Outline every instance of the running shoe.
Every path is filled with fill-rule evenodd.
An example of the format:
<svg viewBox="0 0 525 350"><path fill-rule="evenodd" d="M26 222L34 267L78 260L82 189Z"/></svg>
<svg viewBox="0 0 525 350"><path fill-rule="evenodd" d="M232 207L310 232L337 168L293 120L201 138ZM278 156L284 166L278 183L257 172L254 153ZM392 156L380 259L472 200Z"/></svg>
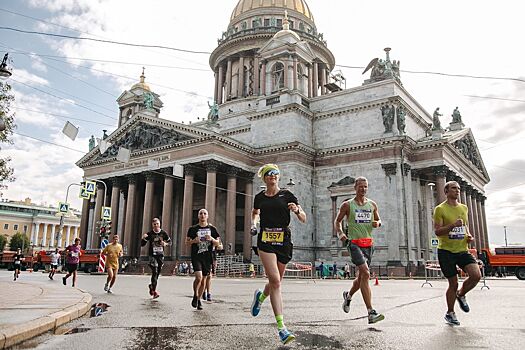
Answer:
<svg viewBox="0 0 525 350"><path fill-rule="evenodd" d="M109 287L107 290L108 295L109 294L113 294L113 293Z"/></svg>
<svg viewBox="0 0 525 350"><path fill-rule="evenodd" d="M53 277L50 275L47 276L50 278L48 279L53 280Z"/></svg>
<svg viewBox="0 0 525 350"><path fill-rule="evenodd" d="M202 305L200 298L197 302L197 310L202 310L202 308L203 310Z"/></svg>
<svg viewBox="0 0 525 350"><path fill-rule="evenodd" d="M262 304L259 300L260 295L263 293L262 290L259 289L255 291L253 301L251 307L251 315L255 317L256 316L259 314L261 308L261 304Z"/></svg>
<svg viewBox="0 0 525 350"><path fill-rule="evenodd" d="M455 312L447 312L444 317L447 323L451 325L460 325L460 323L457 318Z"/></svg>
<svg viewBox="0 0 525 350"><path fill-rule="evenodd" d="M109 288L108 287L108 283L105 283L104 287L104 291L106 291L107 292Z"/></svg>
<svg viewBox="0 0 525 350"><path fill-rule="evenodd" d="M66 277L64 276L62 279L63 285L67 285L66 281Z"/></svg>
<svg viewBox="0 0 525 350"><path fill-rule="evenodd" d="M343 298L344 300L342 306L343 310L345 313L349 313L349 309L351 301L351 295L350 297L348 291L343 291Z"/></svg>
<svg viewBox="0 0 525 350"><path fill-rule="evenodd" d="M470 311L470 308L466 300L465 294L464 296L461 296L457 295L456 298L460 307L462 311L466 312L466 313Z"/></svg>
<svg viewBox="0 0 525 350"><path fill-rule="evenodd" d="M198 296L194 296L191 303L192 307L196 308L198 305L198 301L199 301L197 297Z"/></svg>
<svg viewBox="0 0 525 350"><path fill-rule="evenodd" d="M378 322L385 319L383 318L385 318L383 314L378 314L376 310L373 309L369 311L368 318L368 323L371 324Z"/></svg>
<svg viewBox="0 0 525 350"><path fill-rule="evenodd" d="M157 299L160 295L157 291L154 291L153 294L153 299Z"/></svg>
<svg viewBox="0 0 525 350"><path fill-rule="evenodd" d="M280 330L279 331L279 335L280 339L283 344L287 344L295 340L295 338L294 334L289 331L285 328L284 328Z"/></svg>
<svg viewBox="0 0 525 350"><path fill-rule="evenodd" d="M209 293L208 292L206 300L208 301L212 301L211 294Z"/></svg>
<svg viewBox="0 0 525 350"><path fill-rule="evenodd" d="M151 297L152 296L154 295L154 291L153 288L151 284L148 285L149 289L149 293Z"/></svg>

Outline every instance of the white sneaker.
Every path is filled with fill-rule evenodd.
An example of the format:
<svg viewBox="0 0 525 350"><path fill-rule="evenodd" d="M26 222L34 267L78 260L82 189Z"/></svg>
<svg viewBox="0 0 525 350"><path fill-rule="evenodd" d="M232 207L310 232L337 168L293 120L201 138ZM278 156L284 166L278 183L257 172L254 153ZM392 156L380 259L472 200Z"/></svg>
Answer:
<svg viewBox="0 0 525 350"><path fill-rule="evenodd" d="M344 300L342 306L343 310L345 313L349 313L349 309L351 300L351 296L349 295L348 291L344 291L343 294L343 298Z"/></svg>
<svg viewBox="0 0 525 350"><path fill-rule="evenodd" d="M106 291L107 292L109 288L108 285L108 283L105 283L104 287L104 291Z"/></svg>

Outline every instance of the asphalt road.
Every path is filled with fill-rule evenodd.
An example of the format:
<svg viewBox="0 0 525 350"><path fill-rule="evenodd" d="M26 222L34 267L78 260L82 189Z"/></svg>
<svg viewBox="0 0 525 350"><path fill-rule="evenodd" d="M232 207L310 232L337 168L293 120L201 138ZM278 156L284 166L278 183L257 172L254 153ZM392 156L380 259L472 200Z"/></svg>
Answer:
<svg viewBox="0 0 525 350"><path fill-rule="evenodd" d="M80 274L78 287L93 295L93 302L106 303L110 306L98 317L86 316L71 322L51 333L45 334L17 346L13 349L126 349L130 350L149 349L313 349L525 349L525 282L512 278L486 281L491 290L480 290L481 284L467 296L472 311L466 315L457 306L456 311L462 326L454 327L445 324L443 317L446 309L444 296L446 281L432 281L433 287L427 285L422 288L421 280L381 280L379 286L372 285L374 307L386 316L386 320L371 326L367 324L365 307L359 294L354 297L349 315L342 312L342 291L350 285L349 281L333 280L301 280L285 279L283 286L285 324L297 335L296 341L284 347L280 344L269 300L265 302L259 316L255 318L248 314L254 290L264 285L265 279L215 279L213 283L213 302L204 302L204 310L199 311L191 307L192 277L160 277L158 289L161 297L153 301L148 294L149 276L130 276L120 275L111 295L103 292L105 277ZM45 274L24 275L28 279L47 279ZM48 283L62 283L59 278Z"/></svg>

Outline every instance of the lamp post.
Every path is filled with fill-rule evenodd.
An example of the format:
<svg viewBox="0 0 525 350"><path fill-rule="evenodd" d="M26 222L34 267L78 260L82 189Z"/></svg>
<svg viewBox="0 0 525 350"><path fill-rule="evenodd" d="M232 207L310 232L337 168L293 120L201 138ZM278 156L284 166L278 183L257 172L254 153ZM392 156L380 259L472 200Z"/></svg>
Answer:
<svg viewBox="0 0 525 350"><path fill-rule="evenodd" d="M56 234L55 239L56 243L55 247L58 247L59 237L61 237L64 224L64 219L65 213L59 213L61 214L60 217L59 228ZM68 185L66 193L65 203L67 203L69 191L70 187L74 185L78 186L82 186L80 184L76 183L72 183Z"/></svg>
<svg viewBox="0 0 525 350"><path fill-rule="evenodd" d="M507 235L506 226L504 226L504 232L505 244L506 248L508 246L507 241Z"/></svg>

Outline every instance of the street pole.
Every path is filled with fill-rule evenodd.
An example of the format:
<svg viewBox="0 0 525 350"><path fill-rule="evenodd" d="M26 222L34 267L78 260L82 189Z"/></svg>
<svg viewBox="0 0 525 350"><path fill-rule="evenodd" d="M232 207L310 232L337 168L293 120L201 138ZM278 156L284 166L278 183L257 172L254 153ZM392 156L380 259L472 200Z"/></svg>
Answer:
<svg viewBox="0 0 525 350"><path fill-rule="evenodd" d="M56 245L54 246L58 248L59 237L61 237L64 223L64 213L61 213L58 232L56 234L55 239ZM81 185L77 183L72 183L68 185L66 193L65 203L67 204L68 197L69 191L71 186L76 185L80 187Z"/></svg>
<svg viewBox="0 0 525 350"><path fill-rule="evenodd" d="M108 195L107 188L107 186L105 182L100 180L94 179L85 178L84 180L87 181L92 181L100 183L102 183L104 187L104 197ZM93 224L95 227L96 223L97 214L96 212L94 217ZM105 205L105 201L103 201L102 204L103 208ZM90 248L94 249L97 247L92 247ZM99 247L100 246L100 242L98 242ZM102 222L102 217L101 220ZM87 242L86 243L87 245Z"/></svg>
<svg viewBox="0 0 525 350"><path fill-rule="evenodd" d="M505 244L506 248L508 246L507 241L507 235L506 226L504 226L504 232Z"/></svg>

